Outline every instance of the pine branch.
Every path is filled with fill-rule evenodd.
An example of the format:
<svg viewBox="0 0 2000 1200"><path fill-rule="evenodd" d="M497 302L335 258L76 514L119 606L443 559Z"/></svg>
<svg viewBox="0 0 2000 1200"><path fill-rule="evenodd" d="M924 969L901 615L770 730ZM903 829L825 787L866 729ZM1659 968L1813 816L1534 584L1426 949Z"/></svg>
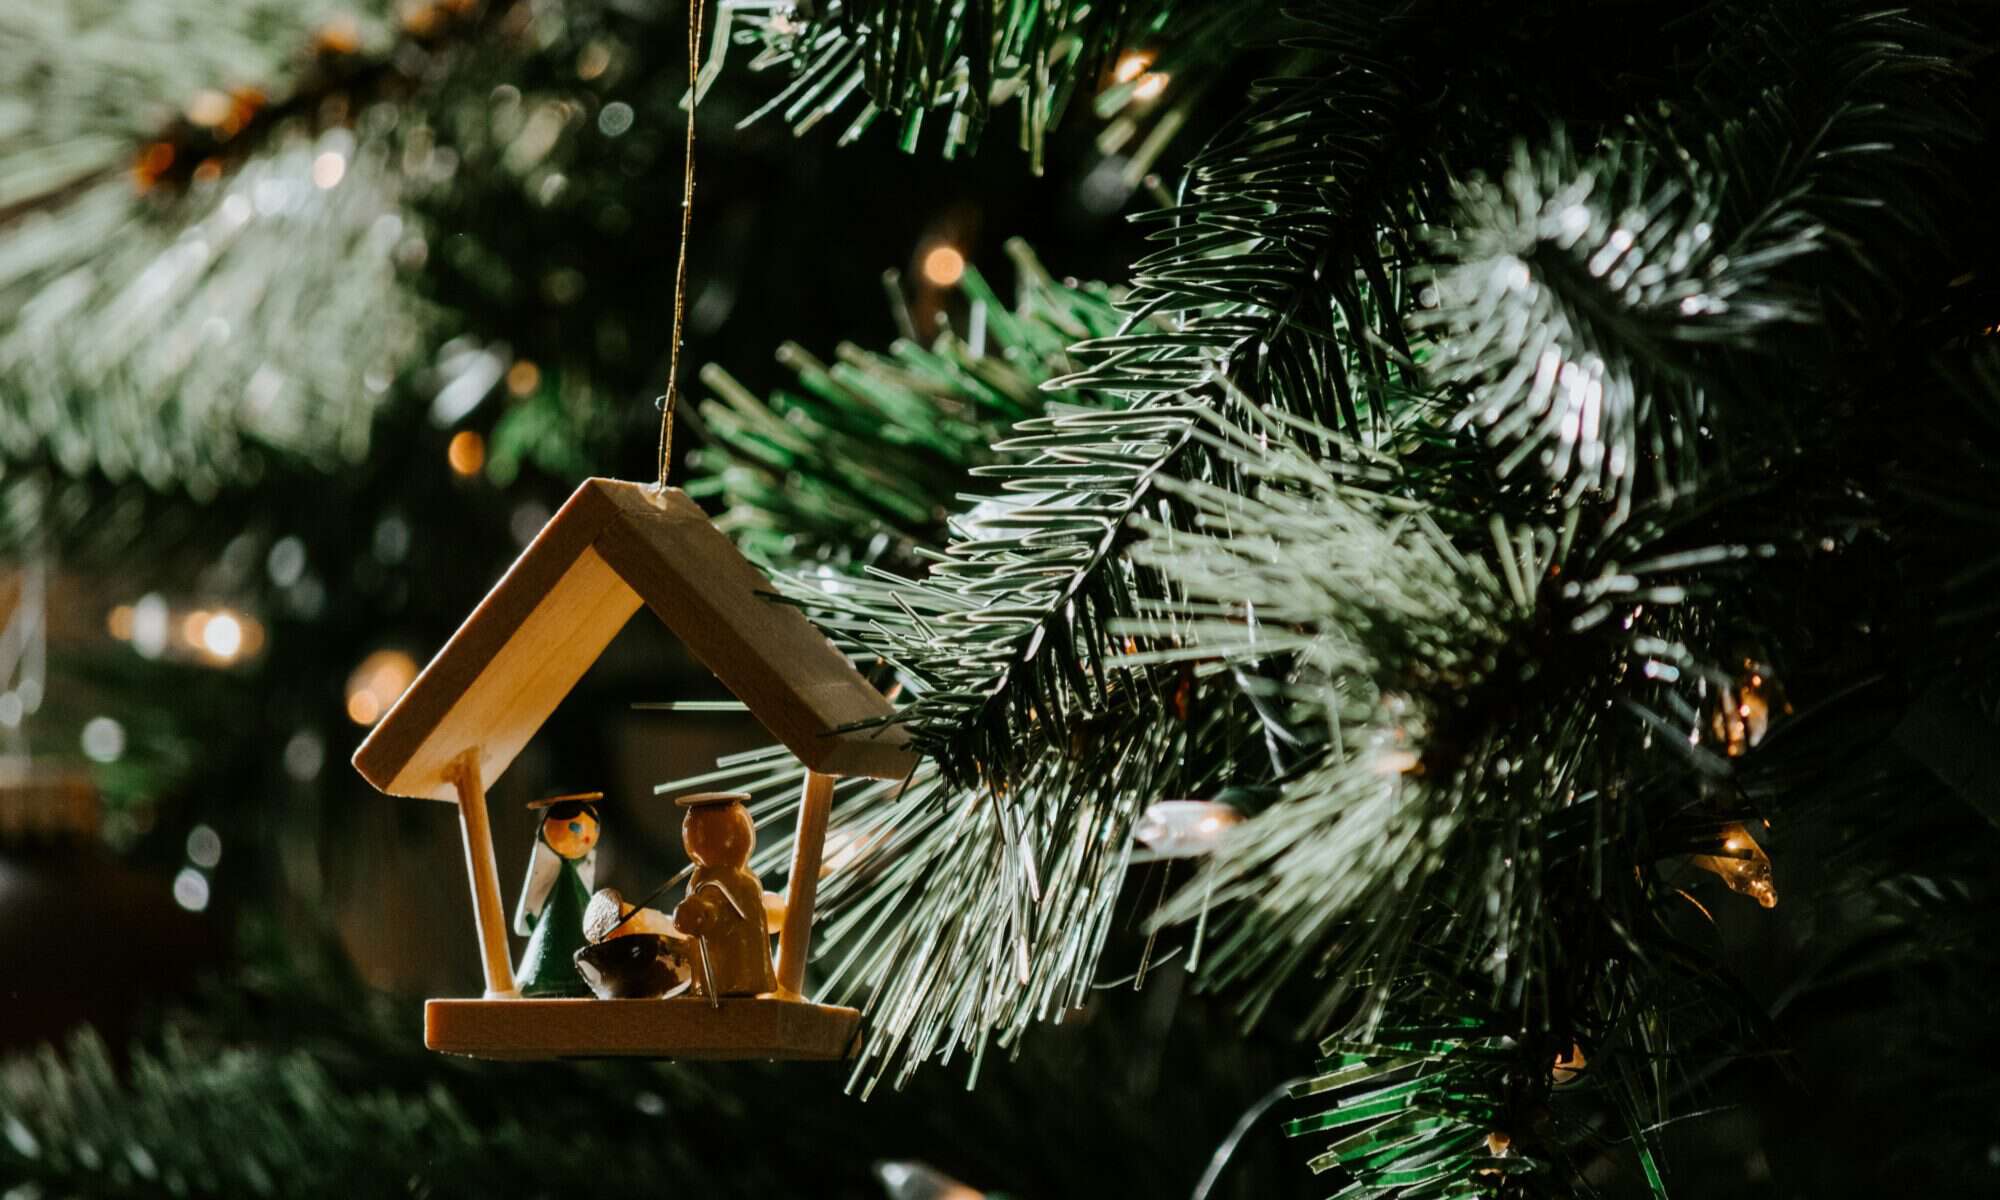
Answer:
<svg viewBox="0 0 2000 1200"><path fill-rule="evenodd" d="M578 73L581 44L624 31L601 5L577 4L538 25L525 7L458 0L389 5L193 5L171 1L139 6L60 6L22 15L20 36L0 40L0 74L47 109L48 120L0 122L0 202L12 216L0 234L0 442L13 508L40 505L69 478L109 491L126 483L199 500L288 471L351 464L367 452L371 424L392 398L427 392L438 423L456 422L495 386L509 363L479 342L497 326L518 337L513 318L478 310L481 300L513 305L527 276L560 308L576 300L582 284L508 246L504 260L481 242L477 220L509 202L551 209L564 189L601 191L602 174L630 183L621 167L580 163L581 111L607 94L649 103L665 83L643 58L624 76ZM496 424L491 472L498 483L523 460L573 475L583 446L610 424L602 398L626 363L615 320L601 321L596 354L544 355L532 378L549 381ZM469 323L472 336L438 346Z"/></svg>
<svg viewBox="0 0 2000 1200"><path fill-rule="evenodd" d="M927 1060L965 1055L976 1080L990 1050L1017 1053L1029 1028L1084 1006L1096 987L1130 853L1132 828L1146 804L1160 795L1212 795L1240 770L1234 755L1255 715L1227 690L1164 697L1072 725L1069 740L1026 761L1007 785L955 784L927 764L910 781L849 781L838 785L827 837L827 872L820 886L816 955L827 970L819 991L863 1006L868 1018L850 1083L866 1095L885 1079L902 1088ZM785 830L795 812L803 770L781 746L725 760L715 772L658 785L661 793L717 785L750 792L760 827ZM789 837L766 842L755 865L761 873L781 871L790 853Z"/></svg>
<svg viewBox="0 0 2000 1200"><path fill-rule="evenodd" d="M1310 168L1285 152L1287 125L1311 116L1328 122L1328 146L1360 121L1367 140L1384 147L1387 130L1359 106L1347 103L1368 86L1372 63L1334 72L1330 84L1275 85L1259 121L1208 151L1196 187L1220 194L1221 227L1238 226L1221 246L1212 235L1190 254L1186 270L1140 275L1139 289L1169 282L1202 292L1183 314L1175 304L1132 299L1133 316L1113 339L1094 339L1073 352L1096 357L1096 365L1050 385L1089 405L1053 406L994 448L1017 458L975 473L1001 481L1001 493L954 521L929 577L913 582L878 573L862 578L790 577L779 586L859 654L879 657L896 670L908 700L898 719L943 771L943 781L913 786L888 880L870 883L858 900L865 911L899 913L904 934L858 972L892 997L863 1057L878 1063L898 1055L913 1064L944 1046L982 1047L993 1029L1005 1039L1087 987L1122 869L1123 847L1142 806L1178 774L1133 776L1131 746L1173 743L1188 707L1178 670L1136 669L1114 622L1161 598L1153 570L1126 555L1135 516L1161 502L1156 485L1175 471L1202 477L1206 459L1190 456L1193 428L1208 404L1248 402L1222 357L1252 344L1263 320L1291 355L1277 365L1316 380L1327 365L1344 381L1349 365L1303 332L1360 302L1359 273L1386 278L1371 245L1382 202L1371 196L1344 230L1363 246L1338 261L1373 264L1327 280L1313 261L1319 249L1294 250L1279 279L1244 299L1230 290L1257 285L1259 260L1243 253L1244 223ZM1322 212L1316 193L1288 200L1270 227L1309 236ZM1238 160L1239 150L1258 145L1277 165L1264 171ZM958 981L937 968L953 960L987 965ZM1048 899L1043 874L1075 879ZM1257 719L1230 706L1229 732ZM1243 379L1270 379L1242 358Z"/></svg>
<svg viewBox="0 0 2000 1200"><path fill-rule="evenodd" d="M693 455L689 494L722 497L725 507L718 521L751 554L776 565L874 563L907 574L920 554L945 542L948 513L973 483L972 471L1002 457L993 447L1013 423L1043 413L1042 382L1069 368L1068 344L1115 329L1120 319L1101 289L1067 285L1052 278L1024 244L1008 245L1022 284L1011 310L971 268L961 286L971 306L970 337L947 331L927 347L903 339L881 354L843 344L830 366L793 344L781 348L778 357L798 374L798 389L758 399L715 364L702 374L715 396L699 410L711 446Z"/></svg>
<svg viewBox="0 0 2000 1200"><path fill-rule="evenodd" d="M207 498L224 485L256 478L277 460L354 461L366 451L369 427L392 378L417 352L429 310L396 287L400 198L408 186L378 123L322 123L336 100L341 113L367 106L405 81L390 52L359 54L360 47L401 44L378 13L356 17L345 8L251 5L234 8L223 21L208 5L148 5L89 13L69 5L19 14L21 36L0 42L0 75L37 97L47 119L12 123L0 140L0 311L0 372L10 383L0 401L0 447L14 484L34 488L41 474L100 475ZM433 40L458 22L455 9L420 37ZM298 256L300 244L323 246L324 254Z"/></svg>
<svg viewBox="0 0 2000 1200"><path fill-rule="evenodd" d="M1576 1032L1615 1045L1605 1070L1650 1187L1659 1190L1649 1131L1666 1117L1675 979L1726 1011L1741 1000L1669 927L1680 900L1655 865L1703 849L1735 780L1713 716L1735 679L1718 649L1743 628L1685 603L1767 551L1713 533L1755 500L1721 475L1689 494L1710 397L1735 384L1733 421L1769 381L1728 377L1767 334L1819 317L1796 299L1814 224L1789 205L1723 232L1730 184L1605 142L1589 175L1559 147L1470 205L1448 243L1469 280L1511 260L1543 269L1553 293L1502 317L1457 294L1437 326L1408 321L1407 252L1378 233L1432 215L1457 144L1447 135L1413 166L1392 132L1429 121L1410 62L1345 29L1327 73L1270 86L1254 114L1196 162L1185 206L1166 213L1168 251L1144 265L1127 303L1151 324L1077 349L1095 360L1072 378L1126 405L1113 413L1050 414L1013 445L1039 457L997 472L1032 503L997 502L962 522L931 586L877 578L792 596L906 678L912 726L948 772L857 804L878 822L849 829L870 863L845 883L842 937L868 950L852 969L884 996L867 1068L1006 1039L1062 994L1059 974L1090 949L1094 901L1081 885L1052 905L1059 927L1030 916L1041 871L1090 849L1073 827L1122 846L1139 796L1116 793L1118 760L1090 755L1088 733L1104 721L1146 758L1166 747L1169 667L1187 670L1193 692L1234 677L1230 737L1273 723L1304 732L1307 764L1286 774L1280 801L1232 835L1160 922L1211 920L1200 966L1256 1015L1289 980L1328 977L1317 1017L1375 1030L1400 1021L1388 980L1472 976L1475 989L1446 1012L1497 1011L1531 1063L1546 1040ZM1430 355L1445 382L1524 400L1542 349L1564 337L1572 360L1592 354L1627 371L1623 415L1587 465L1608 480L1616 442L1627 469L1658 468L1660 484L1605 511L1526 483L1481 494L1483 460L1401 377ZM1378 1165L1384 1189L1487 1183L1472 1156ZM1490 320L1513 341L1476 369L1444 375ZM1508 450L1562 444L1560 424L1509 430ZM1258 427L1274 448L1204 426L1218 408ZM1574 484L1577 458L1545 464Z"/></svg>
<svg viewBox="0 0 2000 1200"><path fill-rule="evenodd" d="M712 1077L642 1063L596 1064L552 1070L547 1064L477 1064L431 1053L410 1032L407 1003L364 988L329 927L252 917L242 925L244 967L194 1011L174 1010L159 1030L116 1055L94 1032L0 1062L0 1179L53 1195L129 1196L192 1195L219 1196L488 1195L520 1189L553 1195L586 1178L617 1192L643 1188L647 1180L704 1171L696 1128L725 1125L730 1087ZM784 1171L747 1164L717 1185L725 1195L754 1195L784 1188ZM691 1132L685 1140L651 1136L661 1116Z"/></svg>
<svg viewBox="0 0 2000 1200"><path fill-rule="evenodd" d="M1548 148L1532 154L1522 145L1502 182L1476 178L1459 189L1459 215L1439 246L1434 308L1421 324L1438 346L1426 369L1439 386L1465 388L1469 402L1458 423L1477 426L1504 455L1497 467L1503 477L1528 463L1566 487L1562 503L1573 505L1590 492L1612 496L1627 510L1641 475L1650 475L1644 494L1667 497L1692 486L1717 422L1743 412L1743 398L1713 395L1715 384L1732 378L1732 352L1755 352L1775 326L1805 322L1809 306L1772 283L1773 273L1815 248L1815 230L1784 219L1779 229L1718 229L1722 205L1715 186L1692 172L1660 183L1661 168L1643 147L1615 143L1582 164L1559 131Z"/></svg>
<svg viewBox="0 0 2000 1200"><path fill-rule="evenodd" d="M248 0L224 7L174 0L138 7L64 0L8 13L8 37L0 45L0 92L37 99L36 120L8 121L0 140L0 229L27 216L51 214L103 181L127 179L145 186L165 178L185 182L206 157L262 143L260 134L283 126L272 114L308 77L353 66L352 51L387 40L383 5L293 4Z"/></svg>
<svg viewBox="0 0 2000 1200"><path fill-rule="evenodd" d="M1159 582L1160 566L1124 553L1142 511L1175 526L1178 494L1162 485L1180 475L1227 491L1230 467L1193 436L1209 408L1259 406L1362 430L1357 384L1377 425L1403 400L1400 374L1409 361L1399 314L1409 301L1377 242L1378 229L1395 224L1409 196L1435 193L1437 160L1416 154L1409 123L1431 127L1413 72L1450 72L1415 15L1401 11L1390 21L1330 17L1318 31L1327 72L1267 85L1252 116L1206 151L1190 172L1191 204L1164 214L1173 248L1141 264L1126 331L1075 348L1092 365L1052 385L1122 395L1117 411L1053 411L996 449L1032 453L1028 462L984 468L1008 493L961 518L929 579L790 579L781 586L839 639L895 668L910 700L898 717L945 772L957 812L992 802L1000 815L977 839L927 829L905 851L915 863L941 861L948 844L961 861L982 844L1005 856L1029 829L1028 862L1068 861L1085 832L1122 842L1147 794L1122 794L1104 824L1045 823L1043 788L1101 789L1112 760L1068 765L1078 736L1104 721L1144 744L1162 729L1182 675L1159 667L1116 623L1175 596ZM892 1011L926 1051L941 1027L974 1038L992 1010L958 1001L935 980L933 947L880 970L909 1000ZM917 867L903 917L919 929L948 930L956 878ZM998 873L990 912L1029 907L1028 878ZM1090 907L1071 914L1087 932L1111 900L1113 879L1100 871ZM1235 739L1266 724L1253 705L1231 709ZM1047 960L1016 955L1023 987L1054 995L1033 975ZM982 925L981 955L997 953L992 923Z"/></svg>
<svg viewBox="0 0 2000 1200"><path fill-rule="evenodd" d="M0 403L0 449L18 472L41 460L72 476L94 472L202 496L261 471L272 455L353 461L366 452L370 423L392 377L418 348L425 310L396 287L400 184L383 145L360 145L343 129L318 138L290 137L222 183L193 191L161 219L137 211L123 181L101 186L66 209L52 238L30 225L18 228L0 291L19 302L0 330L0 370L11 383ZM255 346L264 356L252 372L232 350L235 344ZM340 187L321 186L328 154L340 163ZM291 252L303 240L328 251L302 260ZM90 339L63 335L75 322L89 322Z"/></svg>
<svg viewBox="0 0 2000 1200"><path fill-rule="evenodd" d="M1307 1164L1356 1200L1402 1200L1454 1196L1554 1198L1596 1195L1593 1187L1611 1186L1616 1194L1665 1196L1658 1131L1687 1092L1679 1060L1704 1061L1733 1049L1713 1022L1690 1008L1687 980L1646 960L1666 944L1657 941L1610 964L1588 961L1581 972L1550 979L1527 1006L1495 1007L1476 977L1418 948L1392 989L1385 1023L1363 1034L1326 1038L1317 1072L1291 1092L1317 1110L1285 1123L1291 1137L1332 1138ZM1653 899L1687 912L1679 893L1657 888Z"/></svg>
<svg viewBox="0 0 2000 1200"><path fill-rule="evenodd" d="M6 1067L8 1109L3 1122L6 1173L13 1181L63 1187L87 1178L93 1195L332 1195L364 1190L393 1191L426 1174L464 1182L483 1178L495 1187L519 1186L524 1177L493 1153L497 1147L540 1145L536 1131L510 1122L495 1130L474 1125L442 1089L420 1097L344 1094L307 1054L210 1053L168 1037L159 1052L136 1054L128 1076L120 1076L101 1041L84 1034L60 1057L52 1053Z"/></svg>
<svg viewBox="0 0 2000 1200"><path fill-rule="evenodd" d="M786 578L780 586L834 636L863 644L894 666L912 698L898 716L945 771L921 776L906 791L881 784L843 803L830 836L858 849L852 875L827 887L821 902L830 914L829 951L844 986L866 992L872 1017L855 1078L873 1080L896 1068L900 1080L928 1057L963 1047L978 1065L990 1038L1008 1046L1029 1024L1080 1004L1094 980L1135 821L1150 797L1214 784L1183 764L1217 759L1193 753L1191 742L1213 743L1227 734L1229 721L1177 719L1158 678L1120 666L1126 649L1109 635L1107 618L1149 585L1121 555L1124 518L1145 500L1160 466L1185 444L1186 413L1068 410L1023 423L1003 451L1029 441L1039 457L1026 466L986 468L984 474L1012 473L1021 498L990 502L952 524L956 537L936 565L951 587L887 576Z"/></svg>
<svg viewBox="0 0 2000 1200"><path fill-rule="evenodd" d="M1287 1121L1285 1131L1292 1136L1331 1134L1335 1140L1307 1164L1317 1173L1333 1172L1348 1185L1338 1194L1362 1199L1547 1194L1560 1185L1550 1162L1514 1145L1504 1096L1518 1059L1515 1043L1488 1023L1454 1014L1437 1026L1385 1030L1376 1041L1357 1043L1331 1039L1322 1045L1320 1073L1293 1090L1293 1097L1324 1096L1331 1106L1316 1114Z"/></svg>
<svg viewBox="0 0 2000 1200"><path fill-rule="evenodd" d="M1718 14L1719 39L1691 89L1696 101L1686 109L1704 127L1699 155L1728 185L1721 192L1722 222L1741 229L1785 221L1818 226L1831 253L1805 264L1815 285L1835 292L1835 311L1856 318L1855 329L1865 331L1867 315L1920 272L1948 265L1956 250L1939 217L1963 196L1953 166L1974 137L1975 123L1966 110L1965 73L1951 58L1963 48L1940 14L1925 10L1888 10L1850 1L1761 0L1725 6ZM1665 143L1682 143L1665 119L1651 130ZM1913 255L1877 256L1889 244L1920 251Z"/></svg>
<svg viewBox="0 0 2000 1200"><path fill-rule="evenodd" d="M1393 125L1378 113L1408 106L1407 83L1356 51L1325 77L1274 85L1243 129L1211 147L1191 166L1189 188L1202 202L1167 214L1178 247L1142 261L1125 304L1135 317L1118 335L1084 341L1071 352L1093 365L1047 386L1123 397L1122 411L1042 418L996 449L1035 453L1030 462L981 469L1015 494L967 517L930 578L914 586L890 581L843 585L840 597L822 602L803 586L792 593L834 630L897 666L916 698L901 716L924 749L957 776L976 770L1003 779L1038 722L1060 740L1072 713L1090 714L1113 702L1107 688L1122 646L1109 627L1152 593L1152 582L1122 559L1129 519L1147 503L1156 478L1208 470L1199 460L1179 461L1194 418L1208 404L1245 401L1242 383L1278 411L1359 421L1347 392L1350 370L1372 381L1375 403L1385 412L1391 390L1384 359L1372 347L1373 319L1383 322L1390 343L1401 337L1390 285L1372 238L1384 204L1384 181L1367 175L1368 155L1401 169ZM1323 192L1316 158L1290 145L1302 131L1314 131L1323 152L1356 157L1354 181L1342 174ZM1378 34L1358 19L1337 29Z"/></svg>
<svg viewBox="0 0 2000 1200"><path fill-rule="evenodd" d="M1194 410L1166 407L1125 411L1077 407L1092 394L1072 391L1070 403L1020 423L992 452L1015 460L973 468L972 475L1001 478L1006 493L955 519L929 579L911 582L884 571L785 576L779 587L832 634L893 665L910 700L898 717L946 771L925 771L908 785L872 785L842 796L829 836L856 861L830 880L820 902L829 915L825 949L840 994L867 996L873 1019L855 1078L871 1082L893 1072L900 1083L924 1059L962 1047L978 1062L990 1040L1009 1046L1029 1024L1082 1003L1095 977L1134 822L1149 798L1222 786L1213 772L1245 714L1176 697L1180 672L1128 670L1129 646L1109 632L1109 620L1151 586L1123 555L1129 515L1153 499L1153 479L1187 444ZM702 778L767 795L757 815L781 823L796 793L795 768L755 755ZM1053 362L1066 342L1109 315L1094 298L1053 326L1023 322L992 332L997 344L1035 344ZM923 427L961 405L951 389L867 390L857 373L842 384ZM994 369L953 345L963 371ZM961 973L911 967L944 962L983 965ZM1061 296L1029 273L1030 297Z"/></svg>
<svg viewBox="0 0 2000 1200"><path fill-rule="evenodd" d="M1188 922L1222 909L1204 965L1213 986L1235 987L1252 1017L1294 975L1308 969L1332 976L1318 1014L1327 1018L1357 990L1379 1005L1390 965L1428 912L1455 913L1445 927L1463 968L1487 970L1503 993L1562 954L1538 914L1542 846L1528 832L1599 789L1630 803L1621 781L1656 728L1675 749L1653 770L1715 774L1722 760L1702 725L1700 696L1732 679L1686 643L1681 606L1703 587L1702 575L1770 552L1690 543L1696 532L1643 519L1608 535L1507 526L1425 511L1400 498L1398 474L1364 447L1344 446L1327 430L1309 436L1340 451L1321 463L1271 429L1254 437L1224 428L1217 447L1256 488L1248 496L1210 485L1167 485L1193 514L1192 531L1151 521L1134 557L1161 573L1173 598L1121 627L1162 647L1155 658L1278 663L1278 694L1298 727L1323 729L1317 765L1285 783L1283 800L1232 833L1159 919ZM1610 868L1614 847L1592 844L1593 878Z"/></svg>
<svg viewBox="0 0 2000 1200"><path fill-rule="evenodd" d="M1421 221L1439 161L1412 151L1435 132L1421 99L1450 57L1443 47L1426 43L1414 5L1389 11L1315 12L1288 42L1324 56L1313 71L1260 83L1247 113L1192 160L1181 188L1182 204L1145 216L1165 247L1135 263L1133 285L1124 302L1135 315L1170 314L1176 329L1170 337L1143 330L1084 343L1075 351L1089 366L1060 384L1127 394L1136 407L1183 393L1213 395L1223 379L1272 408L1355 433L1365 406L1375 419L1385 416L1389 384L1409 362L1403 313L1407 303L1394 262L1405 255L1395 240L1411 203ZM1356 402L1354 379L1367 395Z"/></svg>
<svg viewBox="0 0 2000 1200"><path fill-rule="evenodd" d="M741 39L761 46L751 69L788 68L792 81L744 123L775 113L800 135L846 107L855 110L839 140L843 145L856 139L885 113L899 120L899 142L906 152L917 148L927 114L945 113L944 156L977 148L991 110L1015 101L1021 105L1020 146L1028 152L1031 172L1042 171L1047 136L1077 93L1107 78L1122 53L1144 51L1157 72L1187 75L1226 59L1245 38L1241 8L1214 0L1077 0L1028 6L996 0L940 3L917 0L828 0L814 10L752 4L728 5L716 43L729 38L728 22L745 27ZM1134 78L1112 82L1099 100L1102 113L1133 106Z"/></svg>
<svg viewBox="0 0 2000 1200"><path fill-rule="evenodd" d="M1200 478L1208 468L1198 460L1179 462L1194 416L1212 405L1254 403L1312 418L1358 423L1348 384L1351 372L1370 382L1371 405L1384 414L1393 389L1374 339L1400 340L1399 288L1389 279L1374 238L1411 158L1390 115L1414 109L1412 84L1363 48L1414 36L1406 15L1377 26L1357 16L1328 22L1324 43L1341 31L1359 38L1324 76L1269 84L1253 116L1195 160L1187 189L1199 202L1161 215L1175 248L1143 260L1124 306L1135 314L1119 335L1085 341L1071 352L1092 365L1047 385L1120 404L1119 411L1051 415L1028 423L999 450L1033 453L1029 462L981 468L1010 494L965 518L928 580L843 582L838 597L822 598L806 583L790 588L831 629L902 671L915 699L902 716L923 749L959 778L975 770L1003 780L1037 722L1060 740L1072 716L1112 704L1107 686L1122 647L1109 628L1153 588L1123 557L1130 518L1148 503L1155 479L1177 472ZM1353 166L1328 182L1317 154Z"/></svg>
<svg viewBox="0 0 2000 1200"><path fill-rule="evenodd" d="M1328 448L1318 460L1274 426L1250 435L1224 427L1210 437L1252 491L1171 482L1192 518L1148 524L1134 556L1161 571L1175 600L1124 626L1168 660L1272 663L1273 697L1297 728L1322 729L1310 767L1284 782L1279 800L1225 837L1192 880L1155 915L1156 926L1207 926L1194 954L1205 986L1228 992L1253 1020L1291 983L1320 990L1313 1021L1339 1024L1355 1042L1321 1086L1346 1088L1338 1109L1293 1131L1340 1127L1344 1135L1314 1166L1342 1170L1355 1196L1568 1195L1584 1153L1601 1155L1601 1115L1548 1125L1549 1063L1587 1047L1604 1104L1632 1134L1631 1163L1660 1192L1652 1134L1683 1090L1666 1057L1717 1051L1722 1026L1756 1020L1756 1009L1673 927L1695 910L1668 881L1682 855L1712 848L1733 795L1730 745L1711 728L1712 694L1732 681L1692 635L1716 636L1692 601L1770 550L1705 542L1712 517L1684 502L1669 521L1649 509L1604 530L1511 528L1415 500L1405 469L1383 448L1347 444L1328 430L1302 430L1300 440ZM1476 1011L1496 1042L1431 1049L1474 1072L1459 1083L1430 1065L1411 1071L1401 1025L1415 1020L1450 1025ZM1527 1161L1494 1161L1493 1144Z"/></svg>
<svg viewBox="0 0 2000 1200"><path fill-rule="evenodd" d="M823 627L895 665L913 699L898 716L919 748L958 778L1004 781L1048 744L1067 742L1073 722L1145 699L1150 686L1119 663L1125 648L1108 623L1151 584L1122 557L1127 521L1151 497L1154 483L1186 445L1192 410L1058 411L1021 424L996 450L1038 452L1029 462L978 468L976 475L1001 479L1010 493L952 521L953 538L924 580L912 582L881 575L826 585L801 577L780 585L794 600L810 608Z"/></svg>
<svg viewBox="0 0 2000 1200"><path fill-rule="evenodd" d="M1738 5L1718 13L1719 42L1685 103L1635 117L1654 147L1621 137L1578 157L1561 133L1533 154L1521 149L1499 183L1478 176L1459 189L1460 215L1439 239L1435 305L1421 323L1439 346L1427 365L1433 381L1469 391L1462 422L1485 429L1507 474L1527 464L1566 486L1565 504L1594 492L1628 509L1635 491L1662 496L1692 488L1703 470L1739 469L1737 441L1749 442L1773 419L1808 425L1825 398L1800 398L1802 381L1838 388L1841 353L1819 330L1824 302L1869 338L1891 314L1862 318L1887 295L1881 283L1915 265L1870 262L1868 246L1888 237L1938 244L1929 216L1953 185L1942 174L1943 152L1966 137L1940 35L1915 18L1851 6L1779 2ZM1704 127L1698 154L1684 130Z"/></svg>

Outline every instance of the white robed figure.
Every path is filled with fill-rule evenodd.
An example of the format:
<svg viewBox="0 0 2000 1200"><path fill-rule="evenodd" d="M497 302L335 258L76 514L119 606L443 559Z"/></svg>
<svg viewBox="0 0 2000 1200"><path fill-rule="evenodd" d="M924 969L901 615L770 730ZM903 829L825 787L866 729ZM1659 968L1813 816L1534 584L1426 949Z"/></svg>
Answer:
<svg viewBox="0 0 2000 1200"><path fill-rule="evenodd" d="M515 975L521 995L542 997L589 996L591 992L574 964L574 954L587 944L582 923L594 884L596 845L601 831L596 804L603 794L594 792L553 797L531 803L528 807L543 812L527 876L514 914L514 932L530 939Z"/></svg>

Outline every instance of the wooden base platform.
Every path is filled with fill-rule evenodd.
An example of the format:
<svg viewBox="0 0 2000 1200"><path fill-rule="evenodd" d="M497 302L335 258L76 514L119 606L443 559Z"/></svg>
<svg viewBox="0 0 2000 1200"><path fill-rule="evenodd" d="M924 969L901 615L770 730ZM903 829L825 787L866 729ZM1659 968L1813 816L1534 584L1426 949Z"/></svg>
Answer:
<svg viewBox="0 0 2000 1200"><path fill-rule="evenodd" d="M767 996L723 999L717 1007L705 999L682 997L660 1000L530 999L431 999L425 1006L425 1045L435 1051L488 1059L523 1060L611 1057L702 1059L839 1060L852 1052L860 1015L856 1009Z"/></svg>

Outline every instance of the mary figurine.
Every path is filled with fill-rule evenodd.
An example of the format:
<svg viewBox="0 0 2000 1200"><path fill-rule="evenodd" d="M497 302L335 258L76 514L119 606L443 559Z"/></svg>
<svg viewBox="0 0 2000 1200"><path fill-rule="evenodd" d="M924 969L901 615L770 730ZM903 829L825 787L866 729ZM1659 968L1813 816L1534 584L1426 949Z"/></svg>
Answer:
<svg viewBox="0 0 2000 1200"><path fill-rule="evenodd" d="M596 803L603 793L595 792L553 797L531 803L528 808L543 812L528 873L514 916L514 932L531 938L516 973L518 989L526 997L588 997L592 993L574 965L574 954L587 943L582 922L594 883L595 854L600 828Z"/></svg>

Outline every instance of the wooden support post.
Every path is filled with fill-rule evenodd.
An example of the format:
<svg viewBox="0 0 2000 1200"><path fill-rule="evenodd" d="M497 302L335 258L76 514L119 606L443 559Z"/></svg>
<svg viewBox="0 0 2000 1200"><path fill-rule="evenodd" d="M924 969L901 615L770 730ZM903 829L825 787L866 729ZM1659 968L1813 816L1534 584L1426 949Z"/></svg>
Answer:
<svg viewBox="0 0 2000 1200"><path fill-rule="evenodd" d="M489 820L477 748L464 753L452 769L452 780L456 789L467 867L479 935L487 998L514 997L519 995L513 974L505 917L500 895Z"/></svg>
<svg viewBox="0 0 2000 1200"><path fill-rule="evenodd" d="M826 830L835 777L809 770L803 787L789 881L787 887L785 919L781 931L777 971L780 996L799 998L803 987Z"/></svg>

